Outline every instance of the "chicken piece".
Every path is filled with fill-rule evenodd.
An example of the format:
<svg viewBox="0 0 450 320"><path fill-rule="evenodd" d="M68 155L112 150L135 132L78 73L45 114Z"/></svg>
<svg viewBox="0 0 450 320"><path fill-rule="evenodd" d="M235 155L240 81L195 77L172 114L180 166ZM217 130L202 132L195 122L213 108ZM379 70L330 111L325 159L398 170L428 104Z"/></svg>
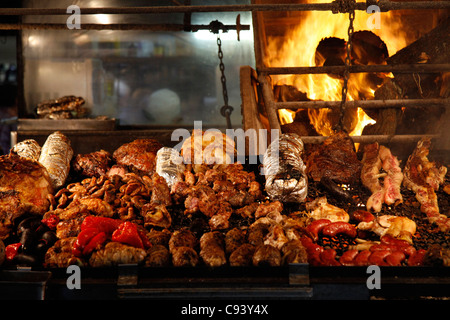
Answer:
<svg viewBox="0 0 450 320"><path fill-rule="evenodd" d="M251 266L253 263L253 257L255 250L255 246L252 245L248 243L244 243L232 252L229 257L229 262L230 266Z"/></svg>
<svg viewBox="0 0 450 320"><path fill-rule="evenodd" d="M252 260L253 266L280 266L281 264L281 255L280 250L270 245L265 244L260 246L259 246L254 253Z"/></svg>
<svg viewBox="0 0 450 320"><path fill-rule="evenodd" d="M56 236L60 239L62 239L72 237L76 237L81 231L81 225L84 219L89 214L80 214L80 215L71 219L67 219L59 221L56 228Z"/></svg>
<svg viewBox="0 0 450 320"><path fill-rule="evenodd" d="M13 154L0 157L0 239L6 239L12 229L14 221L25 213L29 213L37 215L43 215L48 209L50 204L49 197L53 191L52 183L47 171L42 165L37 162Z"/></svg>
<svg viewBox="0 0 450 320"><path fill-rule="evenodd" d="M235 212L237 214L244 218L250 218L254 217L254 213L255 213L259 206L259 203L255 202L240 208L236 209Z"/></svg>
<svg viewBox="0 0 450 320"><path fill-rule="evenodd" d="M270 202L266 201L268 202L262 203L260 204L257 209L255 213L255 219L266 216L267 215L272 212L276 212L281 213L283 210L283 205L280 201L276 201Z"/></svg>
<svg viewBox="0 0 450 320"><path fill-rule="evenodd" d="M73 150L69 139L65 135L58 131L48 136L42 148L41 153L38 161L46 168L52 182L52 185L55 190L63 186L68 176L70 169L70 165L73 154Z"/></svg>
<svg viewBox="0 0 450 320"><path fill-rule="evenodd" d="M228 229L229 225L229 219L231 216L233 211L230 204L226 202L219 201L218 204L219 208L217 212L210 218L208 223L212 231L213 230L219 230Z"/></svg>
<svg viewBox="0 0 450 320"><path fill-rule="evenodd" d="M218 267L226 264L227 262L225 253L224 246L225 245L223 236L220 232L216 231L212 231L203 234L200 239L200 256L203 260L206 265L210 267Z"/></svg>
<svg viewBox="0 0 450 320"><path fill-rule="evenodd" d="M308 259L307 252L305 248L302 244L300 240L292 240L288 242L287 242L281 247L282 259L282 264L285 265L292 263L308 263Z"/></svg>
<svg viewBox="0 0 450 320"><path fill-rule="evenodd" d="M412 238L416 232L416 223L408 218L400 216L383 215L369 222L360 222L357 227L358 229L363 230L371 231L380 236L381 237L385 235L390 235L395 238L399 239L404 240L412 244L413 242Z"/></svg>
<svg viewBox="0 0 450 320"><path fill-rule="evenodd" d="M69 209L80 205L82 210L84 208L90 212L95 215L106 217L114 217L114 209L112 205L105 201L101 199L92 197L88 197L84 198L77 199L71 202L67 207Z"/></svg>
<svg viewBox="0 0 450 320"><path fill-rule="evenodd" d="M66 268L70 265L74 265L83 266L86 264L83 260L73 255L72 251L73 245L77 239L76 237L72 237L68 238L62 239L57 240L53 246L49 248L45 254L44 261L44 268Z"/></svg>
<svg viewBox="0 0 450 320"><path fill-rule="evenodd" d="M138 248L117 242L108 242L104 248L93 252L89 260L89 265L93 267L109 267L118 265L123 264L139 264L143 262L146 256L146 252L144 249Z"/></svg>
<svg viewBox="0 0 450 320"><path fill-rule="evenodd" d="M226 253L229 255L246 242L246 231L242 229L235 227L227 232L225 235L225 243Z"/></svg>
<svg viewBox="0 0 450 320"><path fill-rule="evenodd" d="M274 224L270 226L268 234L266 235L264 240L264 244L273 246L274 247L278 249L281 249L289 240L285 234L284 231L283 227L279 224Z"/></svg>
<svg viewBox="0 0 450 320"><path fill-rule="evenodd" d="M435 192L444 181L448 169L444 166L437 166L435 162L431 162L428 158L429 151L431 144L431 139L421 139L418 143L414 151L409 157L405 166L403 183L405 187L414 192L417 199L421 205L421 211L425 213L430 223L436 223L443 232L450 230L450 219L446 215L440 214L436 193Z"/></svg>
<svg viewBox="0 0 450 320"><path fill-rule="evenodd" d="M124 144L114 151L113 158L119 166L120 165L124 166L136 173L142 175L151 175L156 169L156 156L159 149L163 147L159 142L153 139L137 139L129 143Z"/></svg>
<svg viewBox="0 0 450 320"><path fill-rule="evenodd" d="M344 132L342 131L329 137L322 143L316 146L316 148L307 156L306 165L306 174L315 181L320 181L322 177L327 177L337 182L348 183L358 180L361 172L361 164L358 159L355 150L353 140Z"/></svg>
<svg viewBox="0 0 450 320"><path fill-rule="evenodd" d="M170 214L165 205L161 204L147 203L143 205L141 210L141 214L144 218L144 227L155 226L165 228L169 228L172 223L172 218Z"/></svg>
<svg viewBox="0 0 450 320"><path fill-rule="evenodd" d="M150 249L147 250L147 256L145 260L145 266L148 267L166 267L170 265L171 259L169 251L165 246L158 244L157 245L153 245Z"/></svg>
<svg viewBox="0 0 450 320"><path fill-rule="evenodd" d="M349 214L344 210L328 203L326 197L320 197L306 204L306 208L309 212L309 216L315 220L323 219L327 219L331 221L331 222L335 222L339 221L348 222L350 218Z"/></svg>
<svg viewBox="0 0 450 320"><path fill-rule="evenodd" d="M380 183L379 178L385 176L385 173L380 174L380 170L382 166L382 162L379 156L379 146L376 142L365 146L362 160L361 179L362 183L373 193L369 198L366 205L367 210L372 210L375 212L380 212L381 210L385 195L385 191Z"/></svg>
<svg viewBox="0 0 450 320"><path fill-rule="evenodd" d="M100 150L91 153L85 154L77 154L73 162L73 167L74 171L84 176L91 177L96 177L105 176L110 169L112 162L112 157L110 153L104 150Z"/></svg>

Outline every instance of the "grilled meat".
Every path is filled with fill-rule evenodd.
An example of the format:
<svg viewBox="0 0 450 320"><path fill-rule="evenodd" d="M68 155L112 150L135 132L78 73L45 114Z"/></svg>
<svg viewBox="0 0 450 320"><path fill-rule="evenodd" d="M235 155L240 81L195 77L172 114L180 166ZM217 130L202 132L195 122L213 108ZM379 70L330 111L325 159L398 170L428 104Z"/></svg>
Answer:
<svg viewBox="0 0 450 320"><path fill-rule="evenodd" d="M322 143L316 146L314 150L307 156L306 165L306 172L311 179L315 181L319 181L325 176L339 183L350 183L358 180L361 172L361 163L357 158L353 142L351 138L345 132L341 131L328 138Z"/></svg>
<svg viewBox="0 0 450 320"><path fill-rule="evenodd" d="M265 244L260 246L256 249L256 250L253 256L252 261L254 266L280 266L281 264L281 255L280 250L270 245Z"/></svg>
<svg viewBox="0 0 450 320"><path fill-rule="evenodd" d="M12 154L0 157L0 239L6 239L12 229L14 221L25 213L29 213L37 215L43 215L48 209L50 203L48 199L53 190L50 178L46 169L40 163Z"/></svg>
<svg viewBox="0 0 450 320"><path fill-rule="evenodd" d="M401 203L403 199L400 191L400 187L403 179L403 175L397 157L393 156L390 150L384 146L379 146L376 142L365 146L362 162L361 179L363 183L372 193L368 200L366 205L367 209L376 212L380 212L384 202L389 205ZM382 185L379 179L384 177ZM380 173L381 168L385 171Z"/></svg>
<svg viewBox="0 0 450 320"><path fill-rule="evenodd" d="M225 237L225 245L226 253L229 255L233 252L239 247L243 244L246 243L246 231L242 229L236 227L226 232Z"/></svg>
<svg viewBox="0 0 450 320"><path fill-rule="evenodd" d="M403 183L407 188L415 193L416 198L421 205L420 210L425 213L430 223L436 223L443 232L450 230L450 219L445 215L440 213L437 198L435 191L439 189L440 186L443 182L448 169L444 166L439 166L434 162L429 161L428 156L431 143L431 139L421 139L413 152L409 157L405 166Z"/></svg>
<svg viewBox="0 0 450 320"><path fill-rule="evenodd" d="M222 233L215 231L211 231L203 234L200 239L200 256L203 260L206 265L210 267L218 267L226 264L227 262L224 247L225 246L224 239Z"/></svg>
<svg viewBox="0 0 450 320"><path fill-rule="evenodd" d="M38 161L46 168L51 179L53 188L57 189L63 186L69 173L71 160L73 155L73 150L69 139L63 134L57 131L48 136L42 148L41 153Z"/></svg>
<svg viewBox="0 0 450 320"><path fill-rule="evenodd" d="M137 139L129 143L124 144L114 151L113 158L117 164L127 167L132 171L141 175L150 175L156 170L156 155L159 149L163 147L158 141L151 139Z"/></svg>
<svg viewBox="0 0 450 320"><path fill-rule="evenodd" d="M306 263L308 262L307 257L307 253L305 248L302 244L300 240L292 240L288 242L287 242L281 247L282 259L282 264L285 265L292 263Z"/></svg>
<svg viewBox="0 0 450 320"><path fill-rule="evenodd" d="M350 218L349 214L344 210L338 207L329 204L326 197L320 197L310 202L306 203L306 208L309 212L309 216L315 220L323 219L327 219L331 221L331 222L335 222L339 221L348 222Z"/></svg>
<svg viewBox="0 0 450 320"><path fill-rule="evenodd" d="M91 177L95 176L96 177L104 176L109 170L111 166L112 161L112 157L110 153L104 150L100 150L87 154L78 154L73 161L73 169L78 173L84 176Z"/></svg>
<svg viewBox="0 0 450 320"><path fill-rule="evenodd" d="M44 266L50 268L66 268L70 265L74 265L83 266L86 264L83 260L73 255L72 251L73 245L77 238L75 237L71 237L58 240L56 242L52 247L48 249L45 255Z"/></svg>
<svg viewBox="0 0 450 320"><path fill-rule="evenodd" d="M144 249L138 248L117 242L108 242L104 248L93 252L89 260L89 264L93 267L106 267L115 266L121 264L138 264L143 262L146 256L146 252Z"/></svg>
<svg viewBox="0 0 450 320"><path fill-rule="evenodd" d="M141 214L144 218L144 226L154 226L166 228L170 227L172 223L172 218L165 205L161 204L147 203L143 205L141 210Z"/></svg>
<svg viewBox="0 0 450 320"><path fill-rule="evenodd" d="M229 262L230 266L251 266L253 263L253 257L255 250L255 246L252 245L248 243L243 244L233 251L229 257Z"/></svg>
<svg viewBox="0 0 450 320"><path fill-rule="evenodd" d="M159 244L155 245L154 245L149 249L147 251L147 256L145 260L145 266L150 267L165 267L169 266L171 261L170 254L169 250L164 246Z"/></svg>
<svg viewBox="0 0 450 320"><path fill-rule="evenodd" d="M37 105L36 112L39 118L52 119L65 119L80 118L88 115L89 111L88 109L83 107L85 101L82 97L70 96L65 96L60 98L52 100L43 101Z"/></svg>

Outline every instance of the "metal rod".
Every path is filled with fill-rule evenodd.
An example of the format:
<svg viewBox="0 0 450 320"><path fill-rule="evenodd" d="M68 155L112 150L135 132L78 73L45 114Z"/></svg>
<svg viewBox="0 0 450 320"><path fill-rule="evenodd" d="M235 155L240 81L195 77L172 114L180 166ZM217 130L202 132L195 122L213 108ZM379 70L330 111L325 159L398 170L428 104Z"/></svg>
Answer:
<svg viewBox="0 0 450 320"><path fill-rule="evenodd" d="M336 3L312 3L290 4L258 4L236 5L222 5L166 6L142 7L108 7L86 8L80 8L81 14L143 14L166 13L183 13L206 12L265 11L328 11L336 9ZM446 9L450 8L450 1L425 1L399 2L383 1L383 0L376 3L380 8L381 11L399 10L408 9ZM15 16L34 15L67 15L66 8L0 8L0 15L11 15ZM368 4L365 2L356 2L354 8L355 10L366 11Z"/></svg>
<svg viewBox="0 0 450 320"><path fill-rule="evenodd" d="M348 68L350 73L377 72L409 73L424 73L445 72L450 71L450 64L402 64L398 65L352 65ZM258 72L265 74L277 75L288 74L339 74L345 72L345 66L322 66L318 67L267 67L258 69Z"/></svg>
<svg viewBox="0 0 450 320"><path fill-rule="evenodd" d="M432 139L436 138L440 138L440 135L363 135L361 136L350 136L354 143L370 143L374 142L385 143L401 143L414 142L418 141L423 138L428 138ZM328 136L301 136L302 142L310 144L317 144L322 142L328 138Z"/></svg>
<svg viewBox="0 0 450 320"><path fill-rule="evenodd" d="M185 31L186 26L182 24L90 24L84 23L80 25L82 30L136 30L159 31ZM23 24L0 24L0 30L39 30L43 29L56 30L66 30L68 29L66 24L37 23L27 23ZM189 26L193 32L200 30L209 30L210 26L208 25L189 25ZM228 30L236 30L238 26L234 25L223 25ZM250 25L240 25L240 30L250 30Z"/></svg>
<svg viewBox="0 0 450 320"><path fill-rule="evenodd" d="M356 108L358 107L366 109L379 108L400 108L405 107L414 108L436 106L443 106L449 108L450 106L450 99L445 99L434 98L430 99L410 99L388 100L368 100L346 101L346 108ZM289 101L287 102L275 102L275 108L280 109L302 109L339 108L341 101Z"/></svg>

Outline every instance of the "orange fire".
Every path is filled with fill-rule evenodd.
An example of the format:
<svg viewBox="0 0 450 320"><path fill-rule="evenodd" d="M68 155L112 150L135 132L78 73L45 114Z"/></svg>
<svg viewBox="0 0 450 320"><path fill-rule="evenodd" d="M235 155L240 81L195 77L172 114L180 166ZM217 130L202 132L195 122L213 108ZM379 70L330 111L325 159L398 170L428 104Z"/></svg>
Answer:
<svg viewBox="0 0 450 320"><path fill-rule="evenodd" d="M313 11L304 13L304 18L281 39L276 37L268 37L267 48L265 62L267 66L278 67L315 66L315 51L322 38L333 37L348 40L349 14L336 14L326 11ZM311 100L340 101L342 90L342 80L323 74L310 74L308 75L287 75L273 76L274 83L294 86L299 90L306 93ZM378 13L380 17L379 29L370 29L386 43L389 55L393 54L406 45L406 36L393 13ZM319 134L327 136L333 133L333 129L336 124L336 113L329 109L309 109L308 112L311 123ZM350 74L348 85L347 101L354 100L360 100L361 95L368 99L373 99L375 91L365 83L365 73ZM361 108L353 108L348 119L344 119L344 128L351 128L350 135L361 135L363 129L368 123L376 123ZM355 11L354 31L368 30L368 22L372 15L362 11ZM295 116L295 110L280 109L279 114L281 124L293 123ZM309 0L310 3L317 2L323 4L324 0Z"/></svg>

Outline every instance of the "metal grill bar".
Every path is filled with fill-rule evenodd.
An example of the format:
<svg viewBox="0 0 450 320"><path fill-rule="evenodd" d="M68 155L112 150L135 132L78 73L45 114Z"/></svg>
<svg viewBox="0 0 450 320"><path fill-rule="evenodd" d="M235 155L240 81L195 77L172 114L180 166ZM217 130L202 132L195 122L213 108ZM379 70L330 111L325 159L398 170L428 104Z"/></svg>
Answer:
<svg viewBox="0 0 450 320"><path fill-rule="evenodd" d="M258 4L236 5L203 5L187 6L183 5L177 6L132 7L109 7L87 8L80 8L82 14L141 14L164 13L183 13L206 12L225 12L248 11L252 12L263 11L328 11L336 9L336 3L315 3L293 4ZM380 8L380 10L384 12L392 10L415 9L446 9L450 8L450 1L424 1L402 2L394 2L383 0L376 3ZM67 15L66 8L0 8L0 15L24 16L25 15ZM356 2L354 10L366 11L368 4L365 2Z"/></svg>
<svg viewBox="0 0 450 320"><path fill-rule="evenodd" d="M349 72L352 73L377 72L412 73L424 73L445 72L450 71L450 64L403 64L401 65L353 65L349 66ZM273 75L296 74L339 74L344 72L346 67L344 66L321 66L319 67L267 67L259 68L258 71L260 73Z"/></svg>
<svg viewBox="0 0 450 320"><path fill-rule="evenodd" d="M364 109L379 108L401 108L403 107L416 108L434 106L443 106L449 108L450 106L450 99L445 99L434 98L430 99L410 99L388 100L368 100L346 101L346 107L351 108L355 108L359 107ZM289 101L287 102L275 102L275 109L302 109L339 108L341 101Z"/></svg>

